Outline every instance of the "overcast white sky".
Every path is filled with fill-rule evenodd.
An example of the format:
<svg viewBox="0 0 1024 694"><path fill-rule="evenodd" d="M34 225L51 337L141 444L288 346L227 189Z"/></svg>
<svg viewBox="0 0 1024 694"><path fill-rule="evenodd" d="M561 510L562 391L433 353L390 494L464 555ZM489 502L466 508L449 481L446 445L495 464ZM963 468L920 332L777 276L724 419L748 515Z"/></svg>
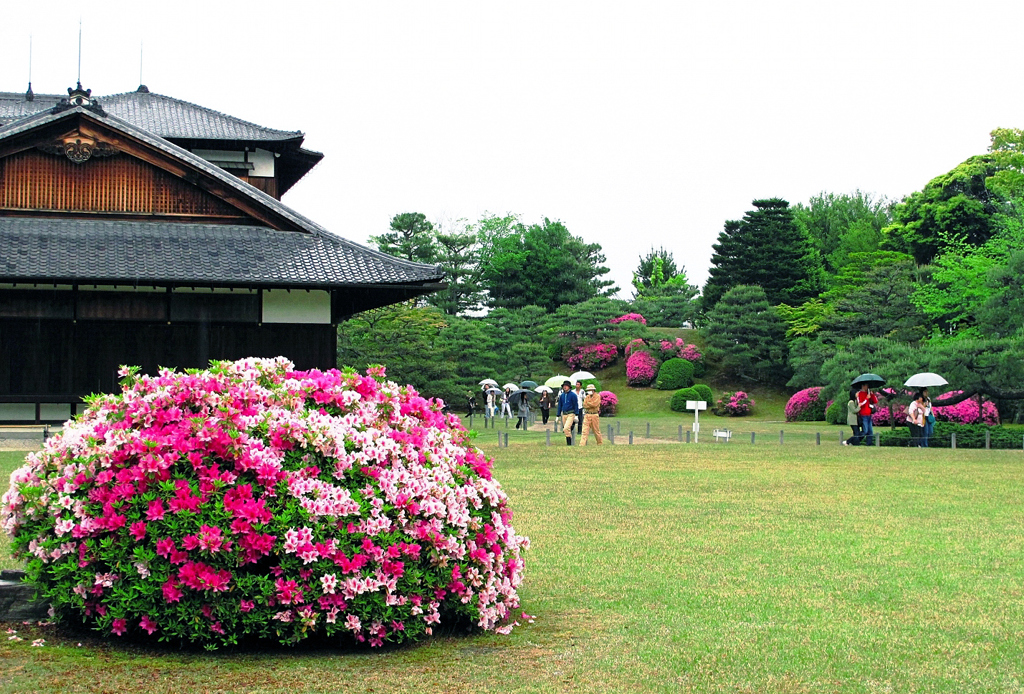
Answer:
<svg viewBox="0 0 1024 694"><path fill-rule="evenodd" d="M198 103L269 127L303 130L307 146L327 156L283 201L335 232L358 242L386 230L394 213L419 210L434 220L516 212L528 223L547 217L562 220L573 233L601 244L624 297L639 256L653 246L665 246L698 285L706 280L711 248L725 220L742 217L752 199L775 196L802 203L819 192L867 191L898 199L986 147L994 127L1024 127L1018 29L1024 19L1024 3L980 0L957 2L557 2L258 2L108 2L51 0L5 4L0 59L0 91L23 91L27 83L29 34L33 36L32 84L36 93L61 93L75 82L79 16L83 24L82 82L97 95L129 91L138 87L140 42L144 42L143 81L155 92Z"/></svg>

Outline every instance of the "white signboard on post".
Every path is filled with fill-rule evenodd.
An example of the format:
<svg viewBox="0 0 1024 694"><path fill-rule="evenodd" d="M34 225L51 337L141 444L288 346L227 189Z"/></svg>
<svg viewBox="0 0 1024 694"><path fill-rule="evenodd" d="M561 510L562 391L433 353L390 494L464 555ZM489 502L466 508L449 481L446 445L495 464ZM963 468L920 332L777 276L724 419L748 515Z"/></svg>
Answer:
<svg viewBox="0 0 1024 694"><path fill-rule="evenodd" d="M686 409L694 411L695 419L693 426L694 438L694 443L698 442L699 430L699 411L707 409L707 401L696 401L688 400L686 403Z"/></svg>

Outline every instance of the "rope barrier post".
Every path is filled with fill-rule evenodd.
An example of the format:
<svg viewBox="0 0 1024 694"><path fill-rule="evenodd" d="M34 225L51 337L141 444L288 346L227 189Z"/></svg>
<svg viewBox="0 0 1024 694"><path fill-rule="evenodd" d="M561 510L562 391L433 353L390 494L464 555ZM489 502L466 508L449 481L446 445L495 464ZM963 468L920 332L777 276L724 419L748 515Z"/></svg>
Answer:
<svg viewBox="0 0 1024 694"><path fill-rule="evenodd" d="M650 439L650 422L647 422L646 427L646 438Z"/></svg>
<svg viewBox="0 0 1024 694"><path fill-rule="evenodd" d="M844 438L844 432L841 428L838 433L839 435L839 444L842 445L845 439Z"/></svg>
<svg viewBox="0 0 1024 694"><path fill-rule="evenodd" d="M755 440L756 434L755 432L751 432L751 445L755 445Z"/></svg>
<svg viewBox="0 0 1024 694"><path fill-rule="evenodd" d="M633 445L633 432L631 429L629 432L629 445Z"/></svg>
<svg viewBox="0 0 1024 694"><path fill-rule="evenodd" d="M951 433L951 449L955 450L957 448L956 437L956 433L955 431Z"/></svg>
<svg viewBox="0 0 1024 694"><path fill-rule="evenodd" d="M551 445L551 430L549 429L547 430L546 431L546 445L549 446Z"/></svg>
<svg viewBox="0 0 1024 694"><path fill-rule="evenodd" d="M990 430L986 429L985 436L985 447L987 450L990 449L991 445L991 437Z"/></svg>
<svg viewBox="0 0 1024 694"><path fill-rule="evenodd" d="M876 447L880 447L880 434L876 433L877 434L874 434L875 441L875 445Z"/></svg>
<svg viewBox="0 0 1024 694"><path fill-rule="evenodd" d="M779 436L780 445L783 445L784 441L784 431L782 430L780 430L780 438Z"/></svg>
<svg viewBox="0 0 1024 694"><path fill-rule="evenodd" d="M820 432L816 432L816 445L820 446L821 444L821 434Z"/></svg>
<svg viewBox="0 0 1024 694"><path fill-rule="evenodd" d="M502 446L502 436L501 432L497 432L498 442L498 447L501 448Z"/></svg>
<svg viewBox="0 0 1024 694"><path fill-rule="evenodd" d="M509 435L510 434L506 433L504 435L504 447L506 448L508 447Z"/></svg>
<svg viewBox="0 0 1024 694"><path fill-rule="evenodd" d="M681 443L683 440L683 426L679 424L678 431L678 438ZM687 443L689 442L688 439L688 434L687 437Z"/></svg>
<svg viewBox="0 0 1024 694"><path fill-rule="evenodd" d="M688 445L690 442L690 432L688 429L686 432L686 439L685 441Z"/></svg>

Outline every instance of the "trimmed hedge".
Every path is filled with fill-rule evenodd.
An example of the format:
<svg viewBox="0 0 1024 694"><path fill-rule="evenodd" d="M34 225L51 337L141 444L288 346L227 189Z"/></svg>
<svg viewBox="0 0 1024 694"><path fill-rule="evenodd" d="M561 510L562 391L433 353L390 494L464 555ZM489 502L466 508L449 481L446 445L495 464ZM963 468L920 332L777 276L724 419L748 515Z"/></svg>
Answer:
<svg viewBox="0 0 1024 694"><path fill-rule="evenodd" d="M693 383L694 367L692 363L682 358L671 358L661 364L655 383L655 388L662 390L674 390L691 386Z"/></svg>
<svg viewBox="0 0 1024 694"><path fill-rule="evenodd" d="M673 411L680 412L686 412L686 402L689 400L703 400L701 394L694 386L677 390L672 396L670 402L670 407Z"/></svg>
<svg viewBox="0 0 1024 694"><path fill-rule="evenodd" d="M841 398L834 401L826 408L825 415L826 422L830 424L843 425L847 425L847 404L848 400L844 400Z"/></svg>
<svg viewBox="0 0 1024 694"><path fill-rule="evenodd" d="M712 389L708 386L704 384L695 384L693 388L700 396L698 399L702 400L710 404L714 402Z"/></svg>
<svg viewBox="0 0 1024 694"><path fill-rule="evenodd" d="M951 434L956 432L957 448L984 449L986 429L991 434L991 449L1021 449L1024 444L1024 435L1019 430L1006 428L1001 426L989 426L978 424L965 425L937 422L933 434L929 439L929 447L938 448L951 448ZM896 429L876 429L876 433L880 434L880 446L910 446L910 433L908 428L904 426Z"/></svg>

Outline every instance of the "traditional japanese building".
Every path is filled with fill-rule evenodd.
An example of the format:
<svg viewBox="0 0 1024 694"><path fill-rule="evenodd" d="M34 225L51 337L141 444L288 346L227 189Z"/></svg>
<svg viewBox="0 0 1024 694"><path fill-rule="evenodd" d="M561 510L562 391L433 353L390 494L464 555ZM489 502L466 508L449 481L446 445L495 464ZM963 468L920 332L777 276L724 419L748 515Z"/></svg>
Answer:
<svg viewBox="0 0 1024 694"><path fill-rule="evenodd" d="M120 364L138 365L151 374L159 367L205 367L211 359L285 355L300 368L335 367L337 322L357 312L420 296L443 287L441 268L397 259L341 238L281 203L280 198L323 157L302 147L303 133L270 129L150 91L143 86L133 92L98 98L79 86L66 96L0 93L0 422L60 422L80 408L83 395L116 389Z"/></svg>

